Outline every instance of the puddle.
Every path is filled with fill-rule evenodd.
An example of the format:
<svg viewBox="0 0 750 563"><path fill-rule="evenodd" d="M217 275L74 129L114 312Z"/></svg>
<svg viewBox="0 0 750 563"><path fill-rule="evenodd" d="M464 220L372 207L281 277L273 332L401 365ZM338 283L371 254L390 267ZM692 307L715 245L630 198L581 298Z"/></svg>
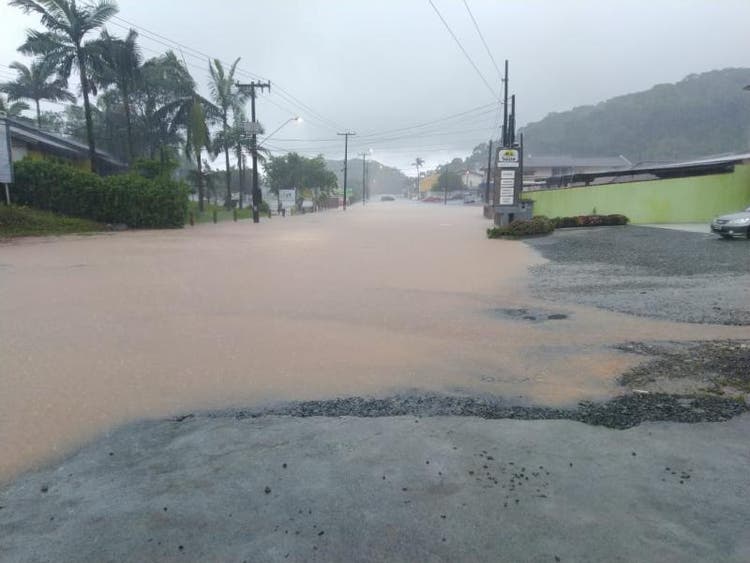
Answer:
<svg viewBox="0 0 750 563"><path fill-rule="evenodd" d="M569 319L570 315L566 313L554 312L548 310L538 309L517 308L505 309L494 309L490 311L491 315L498 318L505 319L518 320L534 322L540 322Z"/></svg>

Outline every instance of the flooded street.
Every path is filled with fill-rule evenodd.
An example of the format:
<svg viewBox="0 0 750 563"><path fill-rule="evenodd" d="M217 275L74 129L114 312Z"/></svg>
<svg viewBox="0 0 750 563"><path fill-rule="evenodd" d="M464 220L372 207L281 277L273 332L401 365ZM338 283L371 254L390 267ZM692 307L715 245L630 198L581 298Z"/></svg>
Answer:
<svg viewBox="0 0 750 563"><path fill-rule="evenodd" d="M525 290L529 267L543 260L523 242L486 240L479 207L434 206L396 202L298 217L276 218L257 227L249 222L204 225L179 231L146 231L46 239L25 239L0 246L0 481L60 454L125 421L219 407L258 405L262 402L355 395L381 395L413 389L445 393L501 395L522 403L563 405L615 395L617 375L641 359L612 350L610 345L632 340L685 340L749 336L747 328L682 324L536 300ZM541 317L525 318L520 309L541 311Z"/></svg>

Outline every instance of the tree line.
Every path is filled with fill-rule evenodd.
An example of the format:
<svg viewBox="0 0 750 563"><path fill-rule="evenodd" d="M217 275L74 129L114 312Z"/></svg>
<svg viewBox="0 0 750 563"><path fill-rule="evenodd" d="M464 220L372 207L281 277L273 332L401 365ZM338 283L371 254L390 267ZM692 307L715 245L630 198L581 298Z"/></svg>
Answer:
<svg viewBox="0 0 750 563"><path fill-rule="evenodd" d="M252 149L251 138L246 132L247 118L244 107L249 95L235 84L239 57L228 68L218 59L208 61L209 97L202 96L185 63L172 51L144 60L138 41L138 33L131 28L123 38L111 34L104 27L119 11L114 0L99 0L94 3L81 3L74 0L10 0L9 5L39 16L42 29L29 30L25 41L17 51L34 58L29 65L14 61L10 66L18 74L15 80L0 84L6 99L0 98L0 109L11 117L22 118L33 102L37 126L48 131L68 134L87 142L92 171L96 171L98 147L131 166L141 159L157 160L166 168L175 167L181 156L193 162L195 169L191 175L198 195L199 209L203 210L208 187L212 188L210 160L222 154L227 172L222 174L225 188L224 204L228 207L232 204L232 181L230 152L236 160L240 186L240 206L245 182L246 157ZM41 102L69 102L63 111L42 111ZM75 104L77 97L69 90L72 75L77 77L81 105Z"/></svg>

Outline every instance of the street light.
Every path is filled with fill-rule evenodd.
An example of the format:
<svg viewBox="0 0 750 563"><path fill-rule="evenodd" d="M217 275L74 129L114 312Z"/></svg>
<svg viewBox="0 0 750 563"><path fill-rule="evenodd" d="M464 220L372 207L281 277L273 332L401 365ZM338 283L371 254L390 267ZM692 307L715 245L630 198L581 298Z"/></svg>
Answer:
<svg viewBox="0 0 750 563"><path fill-rule="evenodd" d="M260 146L271 137L278 132L284 127L288 124L292 122L300 123L304 120L299 116L294 117L290 118L284 122L271 133L260 140L259 145Z"/></svg>

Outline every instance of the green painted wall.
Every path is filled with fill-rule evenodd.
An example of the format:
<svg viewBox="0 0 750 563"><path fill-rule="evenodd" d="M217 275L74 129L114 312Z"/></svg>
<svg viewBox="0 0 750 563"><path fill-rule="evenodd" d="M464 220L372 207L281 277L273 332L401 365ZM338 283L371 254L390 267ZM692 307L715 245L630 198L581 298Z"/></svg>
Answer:
<svg viewBox="0 0 750 563"><path fill-rule="evenodd" d="M683 178L537 191L524 193L524 198L535 200L534 214L552 217L591 214L595 207L598 214L623 214L629 217L632 223L673 223L706 222L718 215L740 210L750 206L750 164L736 165L733 173Z"/></svg>

